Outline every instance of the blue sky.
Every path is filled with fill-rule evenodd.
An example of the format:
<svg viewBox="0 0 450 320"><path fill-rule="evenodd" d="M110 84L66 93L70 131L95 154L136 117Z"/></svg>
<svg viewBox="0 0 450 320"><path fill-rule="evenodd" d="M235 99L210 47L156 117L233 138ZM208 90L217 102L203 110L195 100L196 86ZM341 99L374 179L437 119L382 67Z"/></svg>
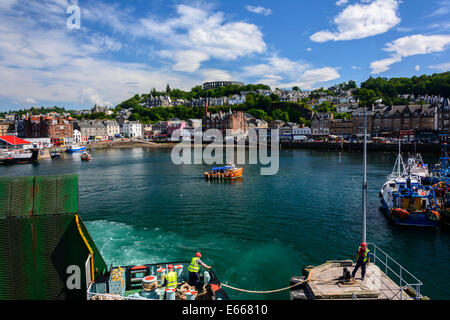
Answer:
<svg viewBox="0 0 450 320"><path fill-rule="evenodd" d="M351 80L361 82L372 76L392 77L428 74L450 70L450 0L363 0L229 1L119 0L112 1L62 0L1 0L0 6L0 111L39 105L50 106L56 105L76 109L91 107L95 103L103 105L115 105L135 94L148 92L154 87L162 91L168 82L172 88L188 89L205 81L220 80L235 80L247 83L265 83L274 88L289 88L296 85L303 89L311 89ZM67 8L75 4L80 10L80 28L70 29L67 25L68 15Z"/></svg>

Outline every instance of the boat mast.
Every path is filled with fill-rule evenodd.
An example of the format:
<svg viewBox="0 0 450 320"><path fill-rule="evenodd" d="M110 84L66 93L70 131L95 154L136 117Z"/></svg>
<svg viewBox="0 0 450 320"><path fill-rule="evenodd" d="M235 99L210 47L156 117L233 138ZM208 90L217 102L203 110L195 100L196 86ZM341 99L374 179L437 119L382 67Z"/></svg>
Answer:
<svg viewBox="0 0 450 320"><path fill-rule="evenodd" d="M401 166L402 162L401 155L401 140L399 137L399 150L398 157L397 172L399 178L401 175Z"/></svg>
<svg viewBox="0 0 450 320"><path fill-rule="evenodd" d="M364 106L364 138L363 159L363 202L362 223L362 242L366 242L366 222L367 190L367 182L366 178L367 164L367 119L366 106Z"/></svg>

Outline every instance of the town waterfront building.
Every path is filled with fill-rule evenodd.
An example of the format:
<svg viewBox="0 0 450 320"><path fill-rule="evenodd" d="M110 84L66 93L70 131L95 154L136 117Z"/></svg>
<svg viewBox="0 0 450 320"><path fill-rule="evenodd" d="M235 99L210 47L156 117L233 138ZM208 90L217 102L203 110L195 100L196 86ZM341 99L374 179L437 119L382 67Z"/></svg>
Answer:
<svg viewBox="0 0 450 320"><path fill-rule="evenodd" d="M353 133L353 121L351 120L339 119L334 119L331 121L330 130L330 135L339 136L339 137L343 137L344 139L351 138Z"/></svg>
<svg viewBox="0 0 450 320"><path fill-rule="evenodd" d="M372 132L372 136L376 136L399 137L401 131L408 132L412 131L414 132L433 131L437 129L437 120L438 116L437 111L437 107L432 105L414 105L406 106L389 106L379 110L374 111L368 122L370 123L370 128Z"/></svg>
<svg viewBox="0 0 450 320"><path fill-rule="evenodd" d="M19 137L34 138L50 138L51 143L55 145L65 145L66 141L70 140L73 135L73 120L70 116L66 118L62 117L53 117L40 115L38 116L27 116L17 124L17 132Z"/></svg>
<svg viewBox="0 0 450 320"><path fill-rule="evenodd" d="M330 130L331 122L333 119L333 114L331 113L319 113L313 112L311 120L311 135L317 137L322 137L327 136L330 134Z"/></svg>
<svg viewBox="0 0 450 320"><path fill-rule="evenodd" d="M108 137L113 138L120 134L120 126L117 121L111 120L107 120L103 122L106 127L106 132Z"/></svg>
<svg viewBox="0 0 450 320"><path fill-rule="evenodd" d="M81 133L78 129L74 129L73 131L73 135L72 139L73 143L81 143L82 141Z"/></svg>
<svg viewBox="0 0 450 320"><path fill-rule="evenodd" d="M352 123L353 121L352 136L359 138L363 138L364 136L364 108L357 108L359 109L355 109L352 113L351 119ZM373 111L368 108L366 110L367 135L370 136L372 131L372 119Z"/></svg>
<svg viewBox="0 0 450 320"><path fill-rule="evenodd" d="M246 122L242 111L237 111L232 112L231 111L224 113L221 111L217 114L212 114L208 111L207 114L203 119L202 122L203 131L206 131L210 129L217 129L222 132L223 138L227 133L227 129L231 130L230 134L234 137L241 138L245 137L247 129Z"/></svg>
<svg viewBox="0 0 450 320"><path fill-rule="evenodd" d="M308 127L304 127L298 127L292 128L292 133L293 137L298 136L303 136L310 137L311 135L311 129Z"/></svg>
<svg viewBox="0 0 450 320"><path fill-rule="evenodd" d="M15 122L13 121L9 121L3 120L5 121L0 121L0 136L13 135L16 133L16 129Z"/></svg>
<svg viewBox="0 0 450 320"><path fill-rule="evenodd" d="M125 137L132 138L140 138L143 136L142 127L142 126L139 121L128 121L128 120L123 123L123 134Z"/></svg>
<svg viewBox="0 0 450 320"><path fill-rule="evenodd" d="M90 120L91 121L85 121L77 122L74 126L76 129L80 131L81 136L81 140L82 142L86 142L90 140L106 140L108 137L107 128L105 124L103 122Z"/></svg>
<svg viewBox="0 0 450 320"><path fill-rule="evenodd" d="M450 113L450 99L446 98L448 99L442 99L442 102L437 105L438 118L437 119L437 128L439 131L439 140L443 142L449 142L448 136L449 136Z"/></svg>

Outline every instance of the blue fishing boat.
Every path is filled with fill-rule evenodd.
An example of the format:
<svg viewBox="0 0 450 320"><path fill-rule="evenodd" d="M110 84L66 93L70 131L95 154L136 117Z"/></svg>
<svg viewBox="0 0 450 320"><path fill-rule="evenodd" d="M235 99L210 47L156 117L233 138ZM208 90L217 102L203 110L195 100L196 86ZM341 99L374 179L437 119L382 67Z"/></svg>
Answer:
<svg viewBox="0 0 450 320"><path fill-rule="evenodd" d="M425 227L436 227L440 219L440 215L438 211L438 205L435 193L433 188L429 186L422 186L417 180L413 180L408 177L395 179L394 183L389 183L386 187L384 191L387 196L388 202L384 201L383 205L384 211L389 219L398 225Z"/></svg>
<svg viewBox="0 0 450 320"><path fill-rule="evenodd" d="M396 160L393 171L380 191L381 202L383 211L392 222L398 225L424 227L436 227L441 217L440 213L437 211L438 205L434 188L431 186L423 185L421 176L411 172L411 164L405 167L399 147L399 153Z"/></svg>
<svg viewBox="0 0 450 320"><path fill-rule="evenodd" d="M84 146L75 145L71 145L67 150L68 153L71 153L82 152L86 150L86 147Z"/></svg>

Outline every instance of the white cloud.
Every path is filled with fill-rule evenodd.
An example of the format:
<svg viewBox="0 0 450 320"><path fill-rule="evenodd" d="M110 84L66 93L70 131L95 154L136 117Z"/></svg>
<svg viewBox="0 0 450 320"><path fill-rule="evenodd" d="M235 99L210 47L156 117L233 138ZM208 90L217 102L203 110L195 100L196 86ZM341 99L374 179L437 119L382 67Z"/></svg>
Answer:
<svg viewBox="0 0 450 320"><path fill-rule="evenodd" d="M270 15L272 12L272 10L267 8L265 8L261 6L254 6L248 5L244 7L249 11L258 14L262 14L266 16Z"/></svg>
<svg viewBox="0 0 450 320"><path fill-rule="evenodd" d="M163 20L154 17L138 20L127 10L112 4L95 3L95 7L88 3L82 7L82 30L68 31L65 26L67 0L36 0L25 3L17 2L7 15L2 15L0 30L0 98L4 101L16 101L20 103L38 101L42 103L65 103L89 105L94 103L111 105L116 104L138 93L148 92L153 87L163 90L168 82L173 87L187 90L207 79L221 78L227 81L233 77L224 70L210 68L205 69L201 66L206 60L213 59L228 60L266 51L262 33L256 25L238 21L229 21L222 12L212 12L208 7L196 8L184 5L176 5L176 11L171 18ZM125 51L128 56L149 57L147 62L134 63L112 60L110 52ZM85 28L92 23L113 29L107 34Z"/></svg>
<svg viewBox="0 0 450 320"><path fill-rule="evenodd" d="M384 33L401 22L397 14L399 4L398 0L374 0L373 2L365 4L364 2L348 6L335 17L333 21L336 26L337 31L322 30L313 34L310 38L312 41L319 42L346 40L360 39Z"/></svg>
<svg viewBox="0 0 450 320"><path fill-rule="evenodd" d="M362 68L358 66L352 66L350 67L354 70L361 70Z"/></svg>
<svg viewBox="0 0 450 320"><path fill-rule="evenodd" d="M416 65L415 68L416 71L419 71L420 69L420 65Z"/></svg>
<svg viewBox="0 0 450 320"><path fill-rule="evenodd" d="M229 81L233 79L232 75L228 72L224 70L216 69L203 69L199 71L202 74L203 78L202 82L215 81Z"/></svg>
<svg viewBox="0 0 450 320"><path fill-rule="evenodd" d="M223 60L232 60L256 53L263 53L266 49L266 45L263 39L263 35L258 26L243 21L230 21L223 12L213 12L207 7L195 7L181 4L176 6L176 16L168 19L162 19L156 16L150 16L137 21L122 11L114 6L96 5L87 8L87 19L94 21L100 21L106 24L115 31L125 35L131 34L133 37L155 40L164 45L164 55L169 56L167 52L172 51L170 56L175 57L183 56L187 52L201 50L205 55L194 64L197 68L188 68L180 64L179 60L175 59L174 70L192 72L198 69L202 65L198 63L213 58Z"/></svg>
<svg viewBox="0 0 450 320"><path fill-rule="evenodd" d="M266 64L261 64L249 66L244 67L244 75L252 77L253 76L262 76L267 77L267 75L283 75L289 78L292 78L303 72L311 66L306 63L299 61L292 61L288 58L280 57L277 55L273 55L272 57L266 58L267 62Z"/></svg>
<svg viewBox="0 0 450 320"><path fill-rule="evenodd" d="M387 58L380 60L375 61L370 64L370 68L372 69L371 74L377 74L389 70L390 66L395 63L399 62L402 60L401 56L395 55L397 56L392 56L389 58Z"/></svg>
<svg viewBox="0 0 450 320"><path fill-rule="evenodd" d="M441 71L442 72L450 71L450 62L446 62L448 63L444 63L436 65L433 65L427 66L432 69L437 69Z"/></svg>
<svg viewBox="0 0 450 320"><path fill-rule="evenodd" d="M262 77L255 82L267 84L272 87L286 88L290 88L294 86L298 86L305 89L310 89L319 83L330 81L339 78L340 76L337 70L338 68L327 67L319 68L312 68L310 64L300 61L292 61L289 59L275 55L267 59L267 63L243 67L243 76L248 77Z"/></svg>
<svg viewBox="0 0 450 320"><path fill-rule="evenodd" d="M309 48L309 47L305 50L308 51L312 51L312 48Z"/></svg>
<svg viewBox="0 0 450 320"><path fill-rule="evenodd" d="M387 44L384 50L388 52L392 52L404 57L420 54L427 54L435 52L443 52L450 43L450 35L426 35L418 34L401 38L400 38Z"/></svg>
<svg viewBox="0 0 450 320"><path fill-rule="evenodd" d="M17 0L2 0L0 3L0 9L9 9L11 8L16 4Z"/></svg>
<svg viewBox="0 0 450 320"><path fill-rule="evenodd" d="M172 69L176 71L193 72L200 68L202 62L209 59L209 55L201 51L191 50L185 51L179 51L174 53L174 61L176 61L176 64L172 66Z"/></svg>
<svg viewBox="0 0 450 320"><path fill-rule="evenodd" d="M450 35L426 35L419 34L415 35L403 37L386 44L386 47L382 50L392 53L392 57L372 62L370 66L372 70L371 74L375 74L387 71L392 64L399 62L405 57L422 54L427 54L444 51L450 43Z"/></svg>
<svg viewBox="0 0 450 320"><path fill-rule="evenodd" d="M35 104L36 102L67 103L89 105L94 103L111 105L116 104L137 93L149 92L152 87L163 89L166 84L187 90L201 81L201 75L186 76L175 72L165 66L155 69L144 63L128 63L109 60L107 52L121 50L122 44L113 38L90 32L69 32L63 27L51 28L40 19L28 19L25 10L39 11L47 2L28 2L22 6L3 16L0 28L0 78L0 99ZM52 10L38 16L45 20L51 18L51 24L64 26L65 12L61 6L59 14L55 6ZM58 21L61 11L63 18Z"/></svg>
<svg viewBox="0 0 450 320"><path fill-rule="evenodd" d="M340 74L338 73L337 68L327 67L323 67L325 68L311 69L306 71L294 82L287 87L291 87L296 85L302 88L308 89L312 89L316 84L326 82L340 78Z"/></svg>
<svg viewBox="0 0 450 320"><path fill-rule="evenodd" d="M447 15L450 11L450 1L448 0L444 0L446 1L439 1L439 6L434 12L427 16L430 17L434 17L442 15Z"/></svg>
<svg viewBox="0 0 450 320"><path fill-rule="evenodd" d="M35 99L31 98L27 98L25 99L26 103L37 105L36 104L38 103Z"/></svg>
<svg viewBox="0 0 450 320"><path fill-rule="evenodd" d="M344 5L348 3L348 0L339 0L336 2L336 6L340 6Z"/></svg>

